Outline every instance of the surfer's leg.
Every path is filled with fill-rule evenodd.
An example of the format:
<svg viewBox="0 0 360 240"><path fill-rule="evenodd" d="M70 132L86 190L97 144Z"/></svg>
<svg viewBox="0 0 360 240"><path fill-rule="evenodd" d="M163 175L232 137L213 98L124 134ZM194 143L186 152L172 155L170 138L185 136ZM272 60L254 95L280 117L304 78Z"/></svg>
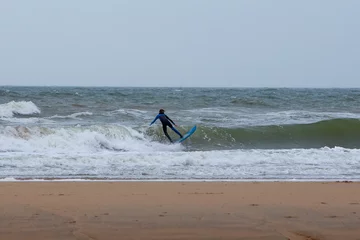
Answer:
<svg viewBox="0 0 360 240"><path fill-rule="evenodd" d="M175 128L173 126L169 127L176 133L180 136L181 139L183 137L181 133Z"/></svg>
<svg viewBox="0 0 360 240"><path fill-rule="evenodd" d="M168 138L171 143L173 142L169 135L168 136L167 129L167 125L163 125L163 131L166 137Z"/></svg>

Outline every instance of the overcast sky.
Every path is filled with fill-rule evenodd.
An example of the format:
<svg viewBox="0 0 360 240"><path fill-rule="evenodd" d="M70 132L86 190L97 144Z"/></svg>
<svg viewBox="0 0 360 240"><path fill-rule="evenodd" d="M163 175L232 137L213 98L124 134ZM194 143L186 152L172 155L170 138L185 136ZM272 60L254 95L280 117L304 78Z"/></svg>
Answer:
<svg viewBox="0 0 360 240"><path fill-rule="evenodd" d="M206 87L360 87L360 0L303 0L299 1L279 0L266 1L218 0L144 1L98 0L15 0L0 2L0 85L60 85L93 86L143 86Z"/></svg>

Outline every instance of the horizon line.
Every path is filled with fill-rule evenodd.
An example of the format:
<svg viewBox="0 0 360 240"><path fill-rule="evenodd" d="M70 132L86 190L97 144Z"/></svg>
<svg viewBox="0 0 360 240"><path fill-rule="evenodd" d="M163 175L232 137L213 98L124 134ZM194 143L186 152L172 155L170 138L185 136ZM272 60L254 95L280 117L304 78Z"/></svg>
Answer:
<svg viewBox="0 0 360 240"><path fill-rule="evenodd" d="M218 89L360 89L360 85L359 87L342 87L336 86L338 87L303 87L297 86L291 87L287 86L279 87L272 87L266 86L258 87L252 86L254 87L246 86L235 86L237 87L232 86L228 87L229 86L126 86L106 85L102 86L92 85L0 85L0 87L67 87L88 88L204 88L211 89L209 88Z"/></svg>

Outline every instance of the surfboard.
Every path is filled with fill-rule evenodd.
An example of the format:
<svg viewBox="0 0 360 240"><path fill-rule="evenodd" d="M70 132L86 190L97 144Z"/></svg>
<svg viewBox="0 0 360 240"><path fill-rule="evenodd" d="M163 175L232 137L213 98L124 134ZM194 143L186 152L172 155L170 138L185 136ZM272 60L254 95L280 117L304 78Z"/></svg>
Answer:
<svg viewBox="0 0 360 240"><path fill-rule="evenodd" d="M180 143L182 142L191 136L196 130L196 125L194 126L181 138L174 142L176 143Z"/></svg>

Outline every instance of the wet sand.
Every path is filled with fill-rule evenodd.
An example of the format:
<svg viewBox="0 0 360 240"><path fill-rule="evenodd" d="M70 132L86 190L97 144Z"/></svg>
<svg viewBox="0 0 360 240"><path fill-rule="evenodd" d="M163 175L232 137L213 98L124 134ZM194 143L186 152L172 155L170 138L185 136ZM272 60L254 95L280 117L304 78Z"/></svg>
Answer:
<svg viewBox="0 0 360 240"><path fill-rule="evenodd" d="M323 239L360 240L360 183L346 182L308 183L289 182L160 182L2 182L0 186L0 240L47 240L136 239L213 239L292 240L318 240Z"/></svg>

